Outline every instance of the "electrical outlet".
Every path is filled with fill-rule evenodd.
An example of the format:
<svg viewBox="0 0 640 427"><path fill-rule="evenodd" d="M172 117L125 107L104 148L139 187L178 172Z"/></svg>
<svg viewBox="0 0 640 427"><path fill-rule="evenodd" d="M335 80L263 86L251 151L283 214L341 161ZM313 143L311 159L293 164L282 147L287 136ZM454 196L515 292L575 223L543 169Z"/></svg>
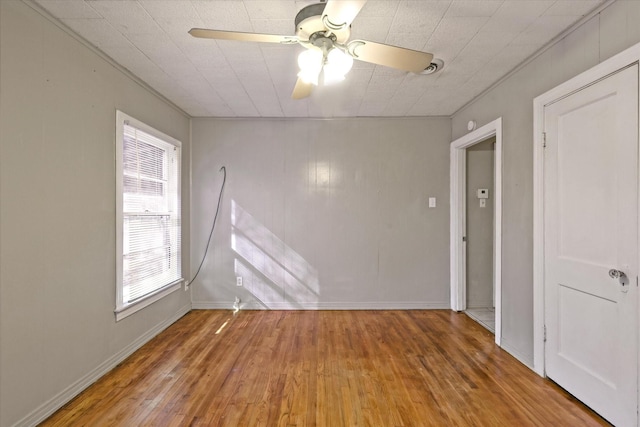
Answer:
<svg viewBox="0 0 640 427"><path fill-rule="evenodd" d="M237 276L236 279L236 285L240 287L243 286L243 280L241 276Z"/></svg>
<svg viewBox="0 0 640 427"><path fill-rule="evenodd" d="M185 281L184 292L185 290L185 292L189 290L190 283L189 281Z"/></svg>

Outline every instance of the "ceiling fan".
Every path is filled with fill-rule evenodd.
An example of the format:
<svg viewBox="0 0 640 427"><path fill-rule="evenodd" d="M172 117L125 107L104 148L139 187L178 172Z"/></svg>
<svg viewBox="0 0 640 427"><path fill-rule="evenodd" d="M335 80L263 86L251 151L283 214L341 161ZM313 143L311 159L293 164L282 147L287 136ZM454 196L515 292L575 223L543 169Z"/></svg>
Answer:
<svg viewBox="0 0 640 427"><path fill-rule="evenodd" d="M363 40L349 40L352 22L365 4L367 0L329 0L325 3L312 4L301 9L295 18L295 36L290 36L193 28L188 32L194 37L227 40L288 44L299 44L306 48L298 57L298 63L300 70L292 95L292 99L301 99L310 95L314 86L318 84L321 73L325 84L342 80L351 67L354 59L420 74L429 67L433 58L432 54L395 46Z"/></svg>

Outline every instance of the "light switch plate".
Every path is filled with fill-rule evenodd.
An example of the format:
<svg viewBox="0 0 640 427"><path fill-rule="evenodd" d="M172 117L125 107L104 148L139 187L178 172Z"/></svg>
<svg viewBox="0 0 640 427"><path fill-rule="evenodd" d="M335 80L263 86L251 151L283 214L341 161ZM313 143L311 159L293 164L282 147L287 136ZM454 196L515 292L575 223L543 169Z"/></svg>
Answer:
<svg viewBox="0 0 640 427"><path fill-rule="evenodd" d="M436 198L434 197L429 197L429 208L435 208L436 206Z"/></svg>

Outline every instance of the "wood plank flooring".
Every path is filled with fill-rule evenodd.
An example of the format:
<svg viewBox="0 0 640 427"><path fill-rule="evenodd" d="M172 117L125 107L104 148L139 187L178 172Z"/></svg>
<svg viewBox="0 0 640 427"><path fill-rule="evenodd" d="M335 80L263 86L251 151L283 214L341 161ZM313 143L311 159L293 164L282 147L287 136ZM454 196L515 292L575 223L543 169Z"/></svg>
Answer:
<svg viewBox="0 0 640 427"><path fill-rule="evenodd" d="M591 426L608 424L549 380L542 379L493 343L493 335L465 315L445 310L413 311L242 311L234 315L229 311L207 311L195 310L186 315L45 421L44 426L549 426Z"/></svg>

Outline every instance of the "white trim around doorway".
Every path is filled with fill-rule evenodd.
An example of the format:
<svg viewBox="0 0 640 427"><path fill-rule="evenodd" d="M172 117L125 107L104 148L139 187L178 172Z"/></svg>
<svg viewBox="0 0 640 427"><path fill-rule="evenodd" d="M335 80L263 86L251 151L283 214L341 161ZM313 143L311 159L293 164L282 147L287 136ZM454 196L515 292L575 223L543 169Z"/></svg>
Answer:
<svg viewBox="0 0 640 427"><path fill-rule="evenodd" d="M495 295L495 341L497 345L501 345L501 313L502 297L501 290L502 240L501 236L502 232L502 118L499 118L451 142L450 150L450 240L450 269L451 309L457 311L466 310L466 302L465 243L463 239L465 235L466 223L465 217L466 207L465 197L466 191L466 149L491 137L496 136L494 176L494 198L495 202L494 215L494 262L493 271Z"/></svg>

